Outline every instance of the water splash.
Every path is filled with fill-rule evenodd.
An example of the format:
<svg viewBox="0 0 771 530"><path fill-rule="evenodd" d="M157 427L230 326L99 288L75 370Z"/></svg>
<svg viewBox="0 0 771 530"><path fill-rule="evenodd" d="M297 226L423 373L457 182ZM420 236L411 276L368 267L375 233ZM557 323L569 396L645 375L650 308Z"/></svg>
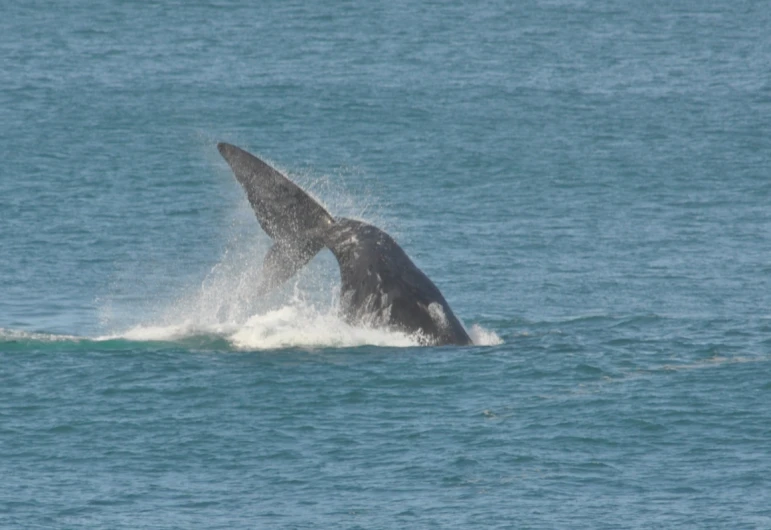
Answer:
<svg viewBox="0 0 771 530"><path fill-rule="evenodd" d="M241 328L229 337L231 344L238 349L274 349L292 347L349 347L367 345L398 347L418 346L417 337L391 331L351 326L343 321L333 312L319 312L309 306L289 305L276 310L250 318Z"/></svg>
<svg viewBox="0 0 771 530"><path fill-rule="evenodd" d="M200 283L182 288L183 294L166 303L148 302L155 307L146 307L137 311L145 317L122 329L114 324L110 327L119 330L97 338L99 340L122 339L134 341L165 341L176 342L195 337L206 337L225 340L233 349L244 350L298 348L353 347L365 345L408 347L419 345L420 337L392 331L350 325L339 317L337 310L339 299L339 268L331 253L325 249L305 267L284 287L266 295L258 295L263 258L272 241L260 231L246 202L243 198L234 212L235 217L221 258ZM372 222L384 221L368 200L354 200L348 192L325 177L313 179L306 175L289 175L318 199L320 194L332 200L320 201L328 210L339 214L360 217L367 211ZM473 324L469 333L476 345L494 345L503 342L495 333Z"/></svg>
<svg viewBox="0 0 771 530"><path fill-rule="evenodd" d="M485 329L480 324L473 324L468 331L470 337L475 345L480 346L488 346L499 345L503 343L503 341L494 331Z"/></svg>
<svg viewBox="0 0 771 530"><path fill-rule="evenodd" d="M418 338L396 332L351 326L338 317L333 299L321 306L308 301L296 284L292 298L285 304L275 308L262 310L243 320L226 317L242 311L230 308L226 311L209 313L204 310L208 307L221 309L227 306L227 301L223 299L211 300L211 293L201 292L196 303L189 307L184 303L172 308L162 324L141 324L124 331L99 338L105 340L120 338L135 341L180 341L191 337L206 336L224 339L235 350L252 350L300 348L352 347L364 345L372 345L394 347L408 347L418 345Z"/></svg>

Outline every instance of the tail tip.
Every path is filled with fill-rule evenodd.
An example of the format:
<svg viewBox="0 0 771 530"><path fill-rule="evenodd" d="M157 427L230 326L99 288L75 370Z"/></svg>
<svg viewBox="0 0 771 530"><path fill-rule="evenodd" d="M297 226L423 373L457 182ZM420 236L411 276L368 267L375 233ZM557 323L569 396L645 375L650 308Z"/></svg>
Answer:
<svg viewBox="0 0 771 530"><path fill-rule="evenodd" d="M230 144L223 142L218 142L217 144L217 148L221 155L224 156L230 151L231 151L234 146Z"/></svg>

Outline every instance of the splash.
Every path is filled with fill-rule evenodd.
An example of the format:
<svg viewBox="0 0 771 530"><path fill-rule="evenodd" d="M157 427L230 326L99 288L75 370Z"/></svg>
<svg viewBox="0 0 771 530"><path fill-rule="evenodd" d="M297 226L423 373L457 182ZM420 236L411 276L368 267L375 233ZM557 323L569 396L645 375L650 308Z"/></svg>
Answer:
<svg viewBox="0 0 771 530"><path fill-rule="evenodd" d="M196 337L223 338L234 350L270 350L290 348L315 349L356 347L366 345L388 347L415 347L422 343L419 335L368 327L353 326L341 319L333 307L324 309L308 303L298 297L285 305L252 315L243 322L224 322L202 321L187 317L183 321L162 325L142 324L120 333L101 337L96 340L123 339L140 342L174 342ZM468 332L475 346L488 346L502 344L502 339L494 332L474 323Z"/></svg>
<svg viewBox="0 0 771 530"><path fill-rule="evenodd" d="M398 347L407 347L419 345L417 338L401 333L369 328L354 327L341 320L333 313L322 313L306 306L287 306L261 315L254 315L237 331L229 337L231 344L237 349L275 349L291 347L313 348L320 347L349 347L367 345Z"/></svg>
<svg viewBox="0 0 771 530"><path fill-rule="evenodd" d="M503 340L493 331L484 328L478 324L473 324L468 331L470 337L475 346L490 346L503 344Z"/></svg>
<svg viewBox="0 0 771 530"><path fill-rule="evenodd" d="M315 349L356 347L366 345L388 347L412 347L421 345L420 336L374 328L353 326L339 318L334 310L323 311L313 306L296 302L252 316L242 323L203 324L194 320L165 325L139 325L121 333L100 337L96 340L123 339L140 342L174 342L201 336L225 339L234 350L270 350L290 348ZM488 346L502 344L502 339L494 332L475 324L468 331L475 346Z"/></svg>
<svg viewBox="0 0 771 530"><path fill-rule="evenodd" d="M256 259L252 251L248 249L238 253L226 253L198 288L174 301L160 313L129 329L96 338L100 340L122 339L141 342L178 342L193 338L223 339L234 350L260 350L294 348L313 349L355 347L367 345L390 347L413 347L421 344L420 336L370 327L352 326L338 316L339 281L336 275L337 265L330 256L320 256L319 263L310 263L289 286L261 298L254 295L259 278L260 259ZM503 342L496 333L474 323L468 331L473 343L479 346L497 345Z"/></svg>
<svg viewBox="0 0 771 530"><path fill-rule="evenodd" d="M418 338L401 333L383 330L351 326L337 316L335 296L321 303L310 301L300 286L303 280L298 280L293 287L293 293L288 301L273 308L263 307L254 314L244 317L248 312L248 308L257 305L270 306L271 302L267 299L259 303L225 289L202 288L194 297L186 297L176 302L157 323L140 324L125 331L100 337L99 340L123 339L140 342L151 341L175 342L197 337L205 337L223 339L235 350L260 350L294 348L308 349L370 345L393 347L411 347L419 344Z"/></svg>
<svg viewBox="0 0 771 530"><path fill-rule="evenodd" d="M232 225L222 257L199 284L182 287L183 295L166 303L153 302L154 307L146 307L135 311L145 317L130 326L97 338L97 340L124 339L134 341L155 341L184 342L192 338L223 340L234 349L243 350L298 348L354 347L368 345L395 347L412 347L420 344L420 337L398 332L359 326L352 326L339 317L337 310L339 299L339 268L330 251L324 250L299 272L295 278L282 288L265 295L258 295L263 257L272 243L260 230L245 199L240 198L239 207L233 210L237 220ZM329 179L309 179L307 175L291 175L299 184L313 193L332 197L332 203L319 201L330 210L359 217L366 212L373 222L389 225L377 212L372 212L369 201L354 200L345 190L332 186ZM502 342L496 334L474 324L469 333L476 345L494 345Z"/></svg>
<svg viewBox="0 0 771 530"><path fill-rule="evenodd" d="M328 251L324 251L283 288L262 296L258 295L263 252L271 241L254 239L251 243L241 240L238 245L231 245L199 285L189 285L187 292L160 308L147 308L141 312L147 315L143 321L128 328L101 336L97 340L123 339L140 342L183 342L195 338L223 340L234 350L257 350L295 348L308 349L370 345L393 347L411 347L419 344L419 337L386 330L352 326L338 316L339 276L336 262Z"/></svg>

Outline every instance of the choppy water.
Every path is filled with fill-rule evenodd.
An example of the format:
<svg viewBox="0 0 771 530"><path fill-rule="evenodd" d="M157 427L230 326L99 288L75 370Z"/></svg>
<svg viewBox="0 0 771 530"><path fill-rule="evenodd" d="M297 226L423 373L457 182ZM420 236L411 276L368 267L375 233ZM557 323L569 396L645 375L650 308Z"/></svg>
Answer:
<svg viewBox="0 0 771 530"><path fill-rule="evenodd" d="M674 528L771 528L771 32L771 9L765 2L595 2L569 1L311 4L291 2L236 3L225 0L181 3L4 2L0 25L0 526L12 528ZM261 300L251 292L268 242L214 144L224 139L266 157L319 197L334 214L360 217L389 231L437 285L480 345L422 349L409 337L347 326L335 316L338 272L332 255L322 254L288 287Z"/></svg>

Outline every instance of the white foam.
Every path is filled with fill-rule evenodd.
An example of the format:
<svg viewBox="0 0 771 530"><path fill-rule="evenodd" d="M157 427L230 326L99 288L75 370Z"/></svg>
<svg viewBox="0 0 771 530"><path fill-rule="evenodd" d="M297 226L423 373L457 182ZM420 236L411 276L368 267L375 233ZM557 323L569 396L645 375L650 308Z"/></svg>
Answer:
<svg viewBox="0 0 771 530"><path fill-rule="evenodd" d="M341 320L332 312L318 312L311 307L290 305L252 317L238 330L227 338L236 349L272 349L294 347L312 348L335 347L350 347L366 345L397 347L408 347L418 345L417 339L401 333L369 328L354 327Z"/></svg>
<svg viewBox="0 0 771 530"><path fill-rule="evenodd" d="M503 340L493 331L488 330L477 324L473 324L468 331L470 337L475 345L482 346L489 346L502 344Z"/></svg>
<svg viewBox="0 0 771 530"><path fill-rule="evenodd" d="M100 337L95 340L124 339L143 342L148 341L175 342L186 338L206 335L224 339L236 350L251 350L300 348L352 347L366 345L394 347L409 347L418 345L418 338L401 333L384 330L351 326L338 317L333 311L321 311L311 305L304 305L295 303L252 316L241 324L216 324L196 322L191 320L165 325L139 325L120 333Z"/></svg>
<svg viewBox="0 0 771 530"><path fill-rule="evenodd" d="M96 340L123 339L142 342L175 342L194 337L208 337L224 340L237 350L252 350L298 348L356 347L366 345L389 347L411 347L421 345L421 336L364 326L352 326L338 316L339 294L339 281L310 265L293 284L263 299L254 295L259 279L252 269L251 260L238 260L240 267L225 261L217 265L201 285L171 303L160 311L153 312L141 323L124 330L96 338ZM503 342L497 334L474 323L468 331L474 345L481 346L497 345Z"/></svg>
<svg viewBox="0 0 771 530"><path fill-rule="evenodd" d="M109 340L122 339L139 342L172 342L191 337L203 335L218 336L222 336L222 330L216 329L216 327L206 328L202 328L194 322L187 321L175 324L163 325L138 325L124 331L101 336L94 338L95 341L105 341Z"/></svg>

